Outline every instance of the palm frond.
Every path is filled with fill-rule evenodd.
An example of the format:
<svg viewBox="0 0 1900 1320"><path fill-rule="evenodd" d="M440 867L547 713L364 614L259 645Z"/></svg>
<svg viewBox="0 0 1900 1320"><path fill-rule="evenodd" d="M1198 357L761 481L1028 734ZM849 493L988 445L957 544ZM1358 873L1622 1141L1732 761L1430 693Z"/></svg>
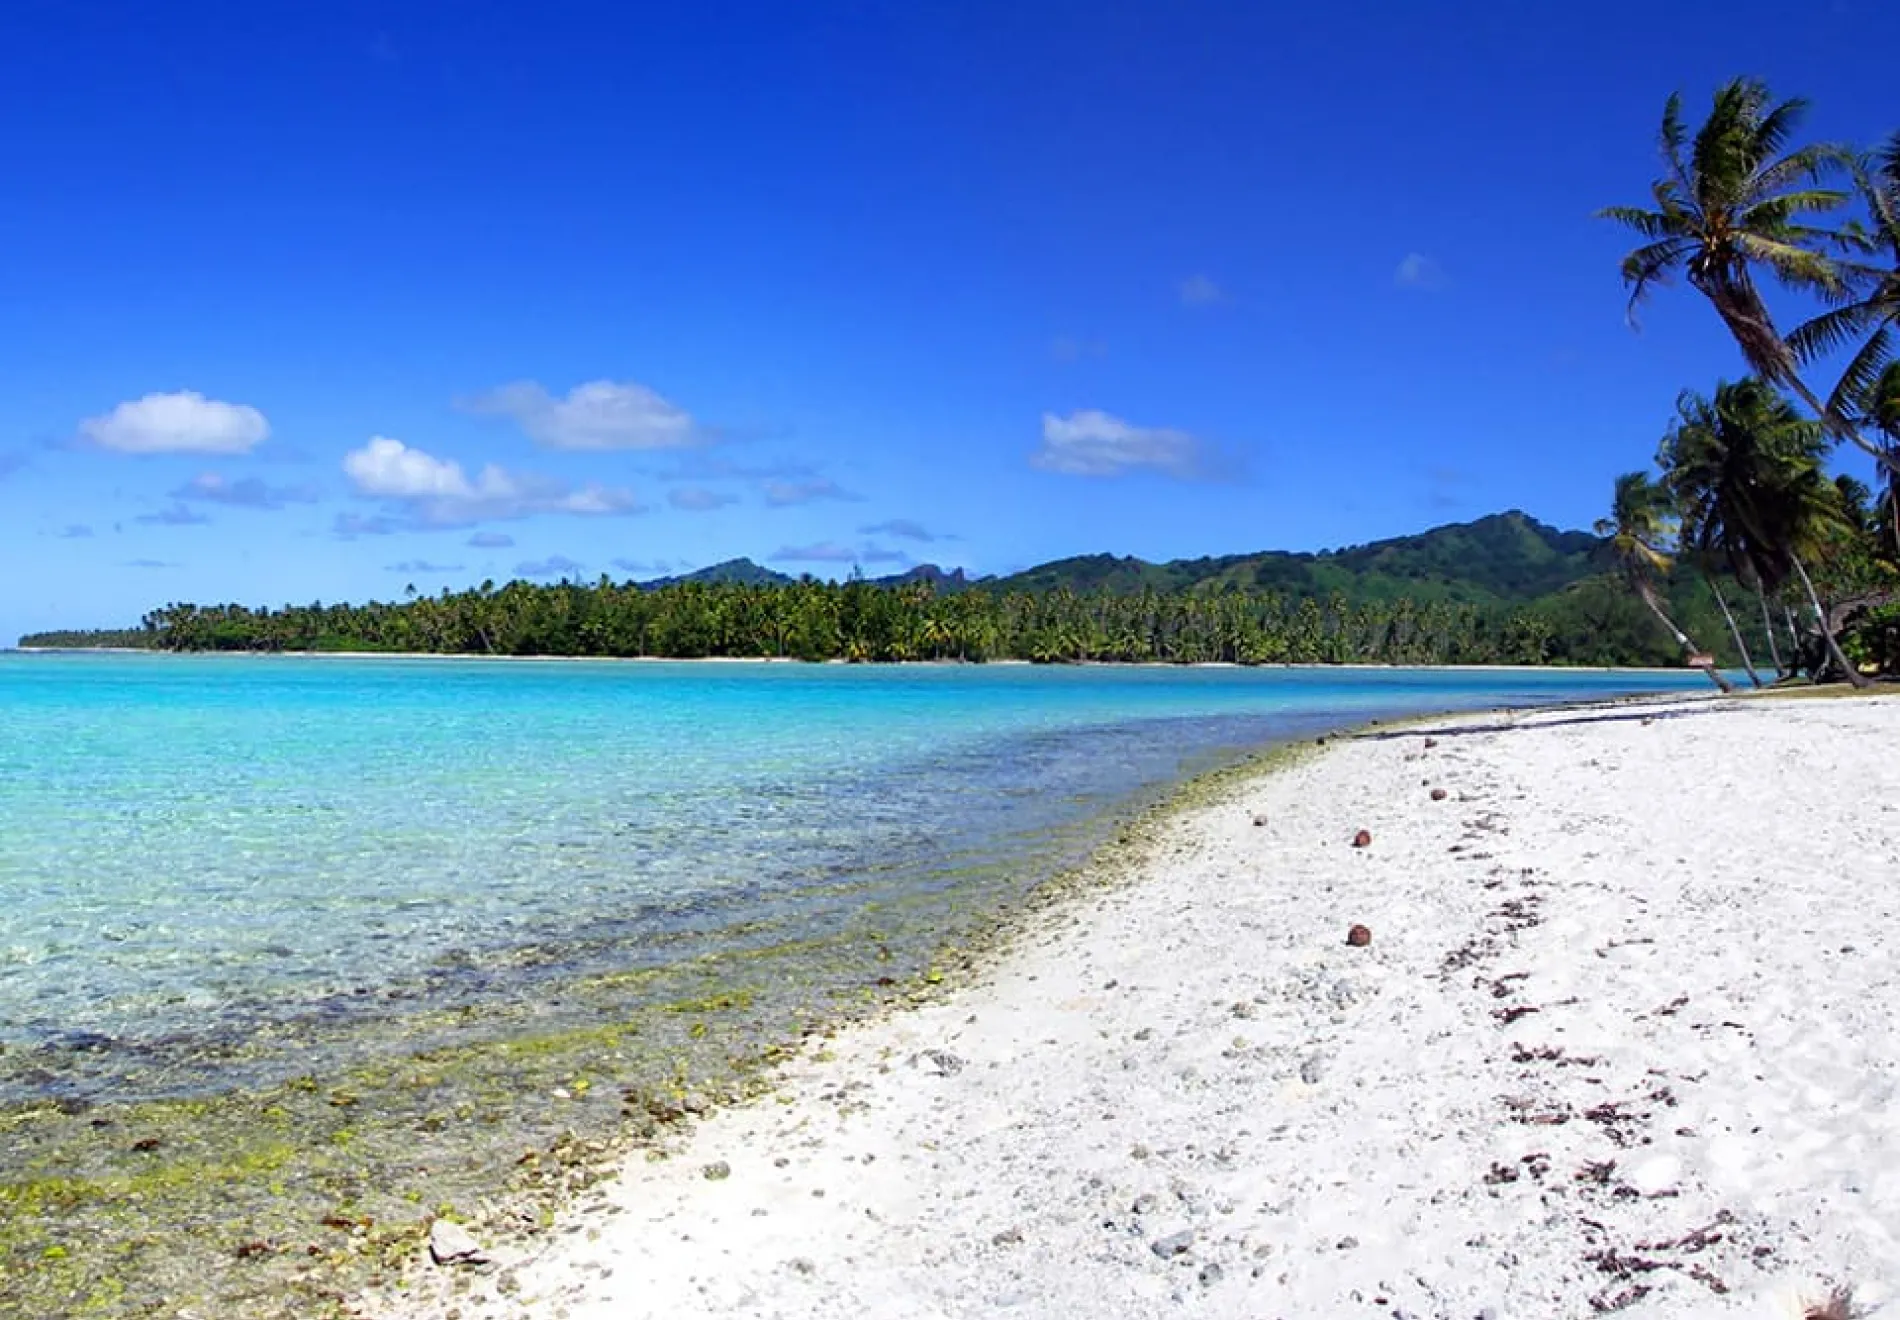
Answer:
<svg viewBox="0 0 1900 1320"><path fill-rule="evenodd" d="M1624 281L1631 287L1626 316L1632 326L1636 325L1636 309L1654 285L1669 283L1674 272L1697 246L1693 239L1671 238L1636 249L1626 256L1621 268Z"/></svg>
<svg viewBox="0 0 1900 1320"><path fill-rule="evenodd" d="M1804 323L1785 337L1799 360L1805 363L1841 350L1850 344L1860 341L1879 318L1877 312L1866 303L1860 302L1826 311Z"/></svg>
<svg viewBox="0 0 1900 1320"><path fill-rule="evenodd" d="M1843 151L1831 144L1815 144L1800 149L1758 169L1753 177L1756 192L1776 191L1801 182L1818 185L1828 174L1842 167Z"/></svg>
<svg viewBox="0 0 1900 1320"><path fill-rule="evenodd" d="M1876 389L1892 359L1892 330L1884 323L1871 334L1850 360L1828 401L1829 413L1843 418L1855 412L1867 416L1884 430L1886 425L1881 418Z"/></svg>
<svg viewBox="0 0 1900 1320"><path fill-rule="evenodd" d="M1611 220L1633 230L1652 240L1657 240L1680 236L1679 222L1669 214L1649 211L1636 207L1612 206L1599 209L1595 214L1595 218Z"/></svg>
<svg viewBox="0 0 1900 1320"><path fill-rule="evenodd" d="M1769 267L1782 282L1798 287L1824 293L1838 292L1843 282L1839 268L1824 255L1795 244L1779 241L1752 233L1738 233L1734 239L1736 247L1750 260Z"/></svg>
<svg viewBox="0 0 1900 1320"><path fill-rule="evenodd" d="M1770 98L1766 85L1754 80L1749 80L1757 97L1753 107L1756 118L1752 144L1764 159L1779 155L1805 117L1809 102L1802 98L1790 98L1762 114L1761 107Z"/></svg>

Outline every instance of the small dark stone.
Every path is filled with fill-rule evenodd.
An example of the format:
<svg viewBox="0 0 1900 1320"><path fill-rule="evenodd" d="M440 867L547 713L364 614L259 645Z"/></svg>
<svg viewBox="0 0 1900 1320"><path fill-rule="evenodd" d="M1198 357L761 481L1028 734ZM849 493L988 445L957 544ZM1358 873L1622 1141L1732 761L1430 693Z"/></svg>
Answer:
<svg viewBox="0 0 1900 1320"><path fill-rule="evenodd" d="M993 1245L1000 1247L1021 1243L1023 1236L1019 1228L1013 1227L994 1234L992 1241Z"/></svg>
<svg viewBox="0 0 1900 1320"><path fill-rule="evenodd" d="M1370 846L1373 838L1369 830L1361 829L1355 835L1352 841L1352 846L1356 848L1364 848Z"/></svg>
<svg viewBox="0 0 1900 1320"><path fill-rule="evenodd" d="M1219 1282L1223 1276L1223 1270L1217 1263L1209 1262L1203 1266L1198 1275L1199 1281L1203 1286L1211 1286Z"/></svg>
<svg viewBox="0 0 1900 1320"><path fill-rule="evenodd" d="M1347 937L1347 944L1353 947L1364 947L1370 944L1372 939L1372 934L1369 928L1362 924L1354 924L1349 930Z"/></svg>
<svg viewBox="0 0 1900 1320"><path fill-rule="evenodd" d="M1433 748L1437 746L1437 739L1432 737L1426 737L1423 743L1424 748L1429 749Z"/></svg>
<svg viewBox="0 0 1900 1320"><path fill-rule="evenodd" d="M1441 787L1436 787L1431 790L1430 797L1432 801L1443 801L1449 796L1447 790Z"/></svg>
<svg viewBox="0 0 1900 1320"><path fill-rule="evenodd" d="M1195 1235L1192 1229L1180 1231L1158 1239L1151 1243L1151 1251L1157 1256L1163 1259L1169 1259L1184 1254L1192 1247Z"/></svg>
<svg viewBox="0 0 1900 1320"><path fill-rule="evenodd" d="M731 1171L730 1165L725 1161L715 1161L702 1167L701 1171L702 1177L709 1181L722 1181L730 1177Z"/></svg>
<svg viewBox="0 0 1900 1320"><path fill-rule="evenodd" d="M1266 827L1269 823L1269 817L1263 813L1259 813L1252 816L1252 824L1256 827Z"/></svg>

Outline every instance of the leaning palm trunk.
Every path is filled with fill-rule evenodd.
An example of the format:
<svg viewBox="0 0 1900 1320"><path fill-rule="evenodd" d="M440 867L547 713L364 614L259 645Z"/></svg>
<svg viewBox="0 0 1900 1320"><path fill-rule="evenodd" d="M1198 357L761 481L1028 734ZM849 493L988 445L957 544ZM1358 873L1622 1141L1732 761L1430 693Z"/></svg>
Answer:
<svg viewBox="0 0 1900 1320"><path fill-rule="evenodd" d="M1790 552L1789 559L1807 594L1815 620L1828 654L1836 665L1842 670L1848 682L1857 689L1869 686L1870 681L1848 660L1829 625L1828 618L1810 578L1799 556Z"/></svg>
<svg viewBox="0 0 1900 1320"><path fill-rule="evenodd" d="M1777 642L1765 592L1757 582L1756 591L1760 608L1765 638L1778 678L1785 677L1789 672L1784 665Z"/></svg>
<svg viewBox="0 0 1900 1320"><path fill-rule="evenodd" d="M1750 654L1738 625L1719 587L1712 576L1704 576L1721 610L1746 672L1754 687L1760 690L1764 685L1754 665Z"/></svg>
<svg viewBox="0 0 1900 1320"><path fill-rule="evenodd" d="M1831 408L1800 378L1795 353L1775 325L1761 297L1745 272L1738 274L1723 268L1704 276L1691 275L1690 282L1708 299L1753 370L1770 384L1782 386L1800 398L1830 435L1847 439L1895 479L1900 479L1900 455L1869 441L1839 409Z"/></svg>
<svg viewBox="0 0 1900 1320"><path fill-rule="evenodd" d="M1712 658L1708 658L1667 614L1656 597L1654 589L1647 582L1639 582L1637 586L1638 593L1645 604L1663 624L1690 659L1703 658L1705 662L1696 666L1725 694L1732 693L1734 687L1716 668Z"/></svg>

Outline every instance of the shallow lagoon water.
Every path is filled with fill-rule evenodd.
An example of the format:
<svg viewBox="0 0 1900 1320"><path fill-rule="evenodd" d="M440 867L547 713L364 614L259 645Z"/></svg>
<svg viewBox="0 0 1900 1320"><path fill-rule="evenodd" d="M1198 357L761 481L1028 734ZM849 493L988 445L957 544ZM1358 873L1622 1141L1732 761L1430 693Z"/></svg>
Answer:
<svg viewBox="0 0 1900 1320"><path fill-rule="evenodd" d="M1700 675L1589 671L1295 670L984 666L879 667L419 659L14 654L0 662L0 1105L45 1095L135 1101L257 1083L350 1058L366 1023L447 1009L530 1002L574 980L726 950L745 941L825 935L862 914L980 876L1004 899L1100 842L1113 809L1264 742L1411 711L1541 703L1701 685Z"/></svg>

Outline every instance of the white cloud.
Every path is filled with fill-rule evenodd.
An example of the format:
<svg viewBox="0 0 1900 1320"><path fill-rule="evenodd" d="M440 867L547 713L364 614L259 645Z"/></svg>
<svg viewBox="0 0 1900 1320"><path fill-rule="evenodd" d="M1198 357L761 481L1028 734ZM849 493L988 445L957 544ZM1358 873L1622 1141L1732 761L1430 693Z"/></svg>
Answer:
<svg viewBox="0 0 1900 1320"><path fill-rule="evenodd" d="M1181 281L1176 288L1180 302L1186 306L1209 306L1227 301L1227 294L1214 280L1203 274L1195 274Z"/></svg>
<svg viewBox="0 0 1900 1320"><path fill-rule="evenodd" d="M704 512L711 511L736 502L737 496L700 487L685 487L672 490L668 495L668 501L674 508L691 512Z"/></svg>
<svg viewBox="0 0 1900 1320"><path fill-rule="evenodd" d="M511 519L540 514L595 516L640 512L641 508L630 490L590 484L576 489L550 479L512 473L494 464L485 465L472 480L458 462L436 457L388 437L374 437L363 447L345 454L342 467L357 494L403 507L417 523L430 526L453 526L488 520Z"/></svg>
<svg viewBox="0 0 1900 1320"><path fill-rule="evenodd" d="M815 479L806 481L769 481L763 486L767 504L776 507L799 505L824 500L859 502L864 497L845 489L829 479Z"/></svg>
<svg viewBox="0 0 1900 1320"><path fill-rule="evenodd" d="M1039 469L1068 475L1113 476L1144 467L1184 480L1204 475L1205 457L1201 443L1194 436L1176 429L1139 427L1098 410L1080 410L1065 417L1046 413L1042 420L1042 444L1029 461Z"/></svg>
<svg viewBox="0 0 1900 1320"><path fill-rule="evenodd" d="M466 545L475 548L492 549L513 547L515 542L513 537L503 533L479 532L468 538Z"/></svg>
<svg viewBox="0 0 1900 1320"><path fill-rule="evenodd" d="M564 398L553 397L541 384L530 381L512 383L474 398L465 405L469 411L509 416L536 442L551 448L571 450L648 450L681 448L703 443L707 437L696 428L690 415L648 387L637 383L600 380L575 386Z"/></svg>
<svg viewBox="0 0 1900 1320"><path fill-rule="evenodd" d="M1402 259L1394 271L1394 283L1401 287L1425 290L1438 290L1446 287L1449 281L1443 269L1433 258L1419 252L1410 252Z"/></svg>
<svg viewBox="0 0 1900 1320"><path fill-rule="evenodd" d="M263 510L277 510L289 503L310 503L318 500L319 492L313 487L305 485L274 487L253 476L233 481L216 472L205 472L171 493L174 499L184 501L197 500Z"/></svg>
<svg viewBox="0 0 1900 1320"><path fill-rule="evenodd" d="M563 555L555 554L544 560L524 562L517 565L517 574L523 577L564 577L577 576L586 566Z"/></svg>
<svg viewBox="0 0 1900 1320"><path fill-rule="evenodd" d="M155 525L180 526L206 525L211 521L208 517L191 509L182 503L175 502L155 513L137 516L134 520L140 523Z"/></svg>
<svg viewBox="0 0 1900 1320"><path fill-rule="evenodd" d="M150 393L137 400L120 403L109 413L81 421L79 431L86 439L102 448L133 454L198 453L235 455L247 453L269 436L269 426L263 414L253 407L211 400L192 390L173 393Z"/></svg>
<svg viewBox="0 0 1900 1320"><path fill-rule="evenodd" d="M888 535L927 543L943 540L955 540L959 538L948 534L932 532L912 519L893 519L887 521L860 527L859 532L865 535Z"/></svg>
<svg viewBox="0 0 1900 1320"><path fill-rule="evenodd" d="M835 542L827 541L803 546L784 546L771 557L774 561L785 562L852 563L872 564L909 562L909 556L900 551L870 543L854 547Z"/></svg>
<svg viewBox="0 0 1900 1320"><path fill-rule="evenodd" d="M425 560L406 560L385 566L385 571L396 573L423 575L436 575L463 571L462 564L440 564Z"/></svg>

